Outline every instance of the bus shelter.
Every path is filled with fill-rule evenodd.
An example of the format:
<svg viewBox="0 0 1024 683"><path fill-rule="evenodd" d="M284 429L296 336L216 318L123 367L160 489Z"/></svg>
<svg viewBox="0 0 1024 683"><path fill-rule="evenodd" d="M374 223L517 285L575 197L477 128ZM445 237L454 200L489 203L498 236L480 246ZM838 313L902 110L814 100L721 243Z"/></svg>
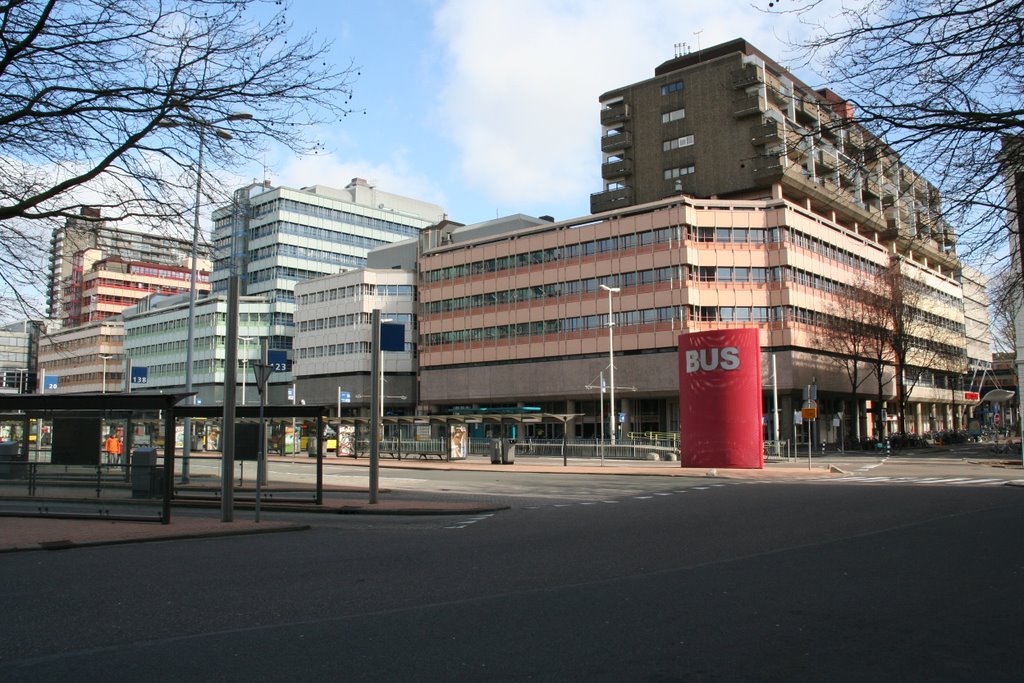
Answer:
<svg viewBox="0 0 1024 683"><path fill-rule="evenodd" d="M13 481L27 482L29 496L36 492L41 478L60 470L66 482L73 483L73 475L94 473L98 492L105 477L111 476L129 479L135 488L134 472L136 422L143 421L157 425L155 437L145 443L146 464L137 466L149 484L147 489L163 498L159 522L170 523L170 501L173 489L176 407L188 394L160 394L137 392L130 393L34 394L0 395L0 424L4 425L7 440L0 444L0 475ZM77 514L73 516L137 520L137 516L108 514ZM157 467L155 445L163 445L163 466ZM118 432L103 433L116 423Z"/></svg>

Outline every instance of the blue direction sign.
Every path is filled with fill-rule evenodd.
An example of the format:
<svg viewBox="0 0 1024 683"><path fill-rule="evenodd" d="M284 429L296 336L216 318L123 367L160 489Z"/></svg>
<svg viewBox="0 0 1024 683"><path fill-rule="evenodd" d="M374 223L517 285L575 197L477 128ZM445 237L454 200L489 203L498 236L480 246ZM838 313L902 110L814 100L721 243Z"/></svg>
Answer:
<svg viewBox="0 0 1024 683"><path fill-rule="evenodd" d="M350 392L343 391L339 391L339 399L338 399L340 403L351 403L351 396Z"/></svg>
<svg viewBox="0 0 1024 683"><path fill-rule="evenodd" d="M48 375L44 377L44 390L54 390L58 388L59 384L59 376L54 376Z"/></svg>
<svg viewBox="0 0 1024 683"><path fill-rule="evenodd" d="M267 363L271 368L271 372L286 372L290 370L291 366L287 356L287 351L283 350L269 350L267 353Z"/></svg>
<svg viewBox="0 0 1024 683"><path fill-rule="evenodd" d="M143 385L148 383L148 367L132 367L130 371L130 380L132 385Z"/></svg>
<svg viewBox="0 0 1024 683"><path fill-rule="evenodd" d="M397 323L381 323L381 351L405 351L405 346L404 325Z"/></svg>

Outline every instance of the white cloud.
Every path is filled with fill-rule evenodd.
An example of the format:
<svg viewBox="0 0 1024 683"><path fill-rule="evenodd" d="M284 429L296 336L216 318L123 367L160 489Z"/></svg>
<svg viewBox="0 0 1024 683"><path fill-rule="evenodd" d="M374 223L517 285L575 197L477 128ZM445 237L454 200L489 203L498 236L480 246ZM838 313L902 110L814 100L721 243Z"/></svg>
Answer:
<svg viewBox="0 0 1024 683"><path fill-rule="evenodd" d="M590 193L600 191L599 94L653 76L655 66L673 57L675 43L688 43L691 50L743 37L781 61L783 48L775 34L784 34L793 19L759 13L752 5L740 2L716 3L687 0L637 0L627 3L604 0L523 0L513 3L502 0L446 0L435 14L434 37L445 54L446 73L439 96L437 119L443 122L456 151L464 182L491 199L517 209L525 204L568 203L585 206Z"/></svg>
<svg viewBox="0 0 1024 683"><path fill-rule="evenodd" d="M342 159L333 154L320 154L302 157L291 157L278 173L268 172L268 177L274 185L298 188L319 184L342 189L349 184L353 178L362 178L390 193L435 203L445 207L445 195L436 185L420 173L413 170L402 152L397 152L387 162L352 159Z"/></svg>

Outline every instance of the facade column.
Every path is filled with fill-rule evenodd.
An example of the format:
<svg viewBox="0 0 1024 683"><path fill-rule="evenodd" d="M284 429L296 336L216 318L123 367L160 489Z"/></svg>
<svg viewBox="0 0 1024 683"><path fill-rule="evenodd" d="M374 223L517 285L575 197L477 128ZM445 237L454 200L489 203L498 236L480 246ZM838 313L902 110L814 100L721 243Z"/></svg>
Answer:
<svg viewBox="0 0 1024 683"><path fill-rule="evenodd" d="M577 420L580 418L573 417L565 422L564 427L565 440L570 443L576 441ZM576 405L576 401L572 399L567 399L565 406L565 414L573 414L577 412Z"/></svg>

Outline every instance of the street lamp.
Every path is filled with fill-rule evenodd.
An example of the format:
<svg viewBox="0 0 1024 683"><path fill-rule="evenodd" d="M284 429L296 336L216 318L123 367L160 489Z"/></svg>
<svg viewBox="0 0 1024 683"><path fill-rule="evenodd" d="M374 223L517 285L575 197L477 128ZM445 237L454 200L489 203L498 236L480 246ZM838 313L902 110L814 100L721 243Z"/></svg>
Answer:
<svg viewBox="0 0 1024 683"><path fill-rule="evenodd" d="M239 112L217 120L209 121L185 114L177 118L165 119L156 124L160 127L171 128L191 123L198 131L198 145L192 243L190 252L191 268L187 328L185 377L185 392L191 395L193 388L193 350L195 333L194 322L197 294L197 282L198 276L197 251L200 234L200 211L203 162L206 129L211 129L216 136L224 140L231 140L232 136L230 132L217 127L219 123L250 120L254 117L249 112ZM192 447L191 438L191 418L183 418L182 483L189 483L189 459ZM188 112L187 106L181 106L182 111ZM190 397L189 401L194 404L194 398ZM234 386L229 390L234 391Z"/></svg>
<svg viewBox="0 0 1024 683"><path fill-rule="evenodd" d="M246 403L246 377L247 373L246 369L249 360L247 354L243 354L243 357L239 359L243 368L242 377L241 404L243 407ZM246 345L253 340L257 337L245 336L239 336L237 341L242 342Z"/></svg>
<svg viewBox="0 0 1024 683"><path fill-rule="evenodd" d="M604 290L608 293L608 313L610 376L610 401L611 407L609 419L611 430L610 442L613 447L616 443L617 421L617 412L615 404L615 386L614 363L614 342L613 333L614 321L612 307L612 294L620 292L620 287L610 287L601 283L600 288Z"/></svg>
<svg viewBox="0 0 1024 683"><path fill-rule="evenodd" d="M113 358L113 356L109 354L100 354L99 357L103 360L102 381L102 393L106 393L107 386L106 382L107 376L107 361Z"/></svg>

